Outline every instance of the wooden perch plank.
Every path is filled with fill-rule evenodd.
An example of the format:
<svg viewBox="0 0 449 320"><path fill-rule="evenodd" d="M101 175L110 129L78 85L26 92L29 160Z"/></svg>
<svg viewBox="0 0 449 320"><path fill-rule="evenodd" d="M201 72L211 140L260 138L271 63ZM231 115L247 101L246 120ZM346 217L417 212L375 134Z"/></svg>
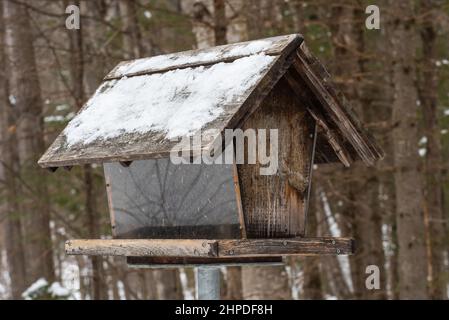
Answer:
<svg viewBox="0 0 449 320"><path fill-rule="evenodd" d="M350 238L287 238L283 239L242 239L208 240L200 239L196 240L176 239L137 239L89 240L67 240L65 250L68 255L92 255L138 257L157 257L161 259L166 258L201 258L218 259L217 263L220 259L232 258L236 259L252 257L257 258L263 258L293 255L345 255L354 253L354 240Z"/></svg>
<svg viewBox="0 0 449 320"><path fill-rule="evenodd" d="M65 247L66 253L70 255L93 255L116 256L132 256L136 257L147 256L172 257L217 257L217 240L210 240L158 239L137 239L133 240L125 239L120 239L104 240L100 239L98 240L67 240Z"/></svg>
<svg viewBox="0 0 449 320"><path fill-rule="evenodd" d="M267 256L292 255L345 255L354 253L354 240L350 238L288 238L284 239L258 239L236 240L220 240L218 243L218 249L219 257L244 257Z"/></svg>

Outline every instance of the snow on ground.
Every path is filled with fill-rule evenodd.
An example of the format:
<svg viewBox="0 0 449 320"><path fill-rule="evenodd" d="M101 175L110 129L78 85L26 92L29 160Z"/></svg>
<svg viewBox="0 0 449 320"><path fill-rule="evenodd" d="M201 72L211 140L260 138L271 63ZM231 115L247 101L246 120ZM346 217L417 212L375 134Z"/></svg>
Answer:
<svg viewBox="0 0 449 320"><path fill-rule="evenodd" d="M273 42L266 40L258 40L236 46L227 52L222 53L218 50L208 51L200 51L193 55L180 55L179 53L163 55L147 58L138 59L126 64L119 66L115 72L115 74L123 75L135 73L157 68L157 69L161 69L193 63L206 63L219 59L233 58L231 57L252 55L260 53L270 48Z"/></svg>
<svg viewBox="0 0 449 320"><path fill-rule="evenodd" d="M88 102L85 109L70 122L64 132L69 146L78 143L88 144L98 139L106 139L116 137L126 133L146 133L150 131L158 131L165 132L167 139L192 134L221 115L224 111L223 106L242 102L242 94L257 83L263 73L276 58L262 54L258 54L236 60L231 63L218 63L208 68L203 66L195 68L178 69L164 73L138 76L116 80L106 81Z"/></svg>
<svg viewBox="0 0 449 320"><path fill-rule="evenodd" d="M68 297L71 293L72 292L68 289L64 287L58 282L55 282L51 284L48 290L50 294L51 294L56 297Z"/></svg>
<svg viewBox="0 0 449 320"><path fill-rule="evenodd" d="M37 280L32 284L22 293L22 297L26 300L30 300L32 296L32 295L39 291L48 286L48 282L44 278L40 278Z"/></svg>
<svg viewBox="0 0 449 320"><path fill-rule="evenodd" d="M62 268L61 266L62 274L61 276L62 280L62 287L67 289L71 294L70 298L76 300L81 299L80 288L80 272L78 264L75 258L71 257L62 261Z"/></svg>
<svg viewBox="0 0 449 320"><path fill-rule="evenodd" d="M10 293L9 289L10 287L10 281L11 281L9 272L8 271L6 250L2 250L0 257L0 271L1 269L0 276L0 300L4 300L7 299Z"/></svg>
<svg viewBox="0 0 449 320"><path fill-rule="evenodd" d="M341 231L336 220L335 219L333 214L325 192L321 192L320 194L326 219L329 225L330 232L333 237L341 237ZM353 291L353 285L351 275L351 270L349 262L349 257L347 256L338 255L337 258L343 274L346 283L351 291Z"/></svg>

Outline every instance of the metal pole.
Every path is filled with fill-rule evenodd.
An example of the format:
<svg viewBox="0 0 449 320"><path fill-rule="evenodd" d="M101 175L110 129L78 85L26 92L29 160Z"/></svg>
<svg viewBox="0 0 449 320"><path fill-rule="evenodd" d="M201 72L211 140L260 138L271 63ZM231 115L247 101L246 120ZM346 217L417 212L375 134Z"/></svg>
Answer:
<svg viewBox="0 0 449 320"><path fill-rule="evenodd" d="M196 300L220 300L220 269L217 267L204 266L196 268Z"/></svg>

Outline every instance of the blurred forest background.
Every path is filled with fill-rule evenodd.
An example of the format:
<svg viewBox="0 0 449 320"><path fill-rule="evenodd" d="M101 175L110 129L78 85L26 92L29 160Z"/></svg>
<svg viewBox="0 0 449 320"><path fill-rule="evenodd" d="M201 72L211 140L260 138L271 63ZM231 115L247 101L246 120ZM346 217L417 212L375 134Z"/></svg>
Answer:
<svg viewBox="0 0 449 320"><path fill-rule="evenodd" d="M302 33L313 53L319 56L367 126L384 148L387 157L371 169L357 164L348 169L338 165L320 165L314 174L313 194L308 235L354 236L359 250L354 256L289 258L285 267L235 267L223 269L222 297L226 299L250 298L299 299L367 299L448 298L449 133L449 0L443 0L166 0L101 0L79 1L57 0L0 0L0 298L106 299L190 299L194 297L194 271L188 268L173 270L131 270L122 259L64 255L65 239L111 237L102 166L75 167L70 173L60 170L53 174L39 168L36 162L45 149L98 86L104 76L121 60L160 54L291 33ZM66 30L66 7L71 4L81 7L81 30ZM371 4L379 5L381 16L380 30L367 30L365 7ZM367 290L365 285L367 265L377 265L380 269L380 290Z"/></svg>

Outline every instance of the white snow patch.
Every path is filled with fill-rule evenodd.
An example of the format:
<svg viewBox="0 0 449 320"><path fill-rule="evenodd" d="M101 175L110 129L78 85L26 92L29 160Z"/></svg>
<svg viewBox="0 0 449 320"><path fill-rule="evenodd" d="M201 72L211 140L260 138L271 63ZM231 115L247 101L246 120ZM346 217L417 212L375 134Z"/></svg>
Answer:
<svg viewBox="0 0 449 320"><path fill-rule="evenodd" d="M122 281L118 280L117 284L118 292L120 300L126 300L126 296L124 283Z"/></svg>
<svg viewBox="0 0 449 320"><path fill-rule="evenodd" d="M54 282L49 288L49 293L56 297L66 297L70 296L71 292L66 288L62 286L59 282Z"/></svg>
<svg viewBox="0 0 449 320"><path fill-rule="evenodd" d="M11 105L15 105L17 102L17 100L15 96L13 95L9 95L9 101Z"/></svg>
<svg viewBox="0 0 449 320"><path fill-rule="evenodd" d="M117 137L126 133L146 133L150 131L160 131L165 132L168 139L191 134L200 129L206 124L214 120L224 112L223 106L243 102L240 98L243 93L257 82L262 74L275 58L262 54L236 59L233 63L219 63L207 68L203 66L195 68L179 69L160 74L145 75L116 80L106 81L87 103L86 108L70 122L64 132L68 146L78 143L88 144L98 139L107 139Z"/></svg>
<svg viewBox="0 0 449 320"><path fill-rule="evenodd" d="M62 279L62 286L71 292L69 299L79 300L81 299L80 286L80 272L78 264L75 258L71 257L62 261L62 267L61 265L62 273L61 277Z"/></svg>
<svg viewBox="0 0 449 320"><path fill-rule="evenodd" d="M418 151L419 156L424 157L426 155L427 151L427 149L425 148L419 148Z"/></svg>
<svg viewBox="0 0 449 320"><path fill-rule="evenodd" d="M194 293L188 285L187 275L184 268L180 268L179 271L180 280L184 298L186 300L194 300Z"/></svg>
<svg viewBox="0 0 449 320"><path fill-rule="evenodd" d="M441 132L442 135L444 135L448 133L448 129L442 129Z"/></svg>
<svg viewBox="0 0 449 320"><path fill-rule="evenodd" d="M27 300L30 300L33 293L37 292L38 291L47 286L48 286L48 284L47 280L43 278L40 278L37 280L32 284L22 293L22 297Z"/></svg>
<svg viewBox="0 0 449 320"><path fill-rule="evenodd" d="M224 59L231 58L237 56L244 56L258 54L271 47L272 42L265 40L260 40L238 45L227 52L222 53L218 51L213 51L199 52L193 55L187 55L171 54L163 55L147 58L138 59L118 67L114 74L129 74L157 68L158 69L162 69L178 65L183 65L191 63L204 63L213 61L219 58Z"/></svg>
<svg viewBox="0 0 449 320"><path fill-rule="evenodd" d="M427 142L428 140L426 136L423 136L419 141L419 145L423 145L427 144Z"/></svg>
<svg viewBox="0 0 449 320"><path fill-rule="evenodd" d="M55 122L63 122L65 119L65 117L61 115L50 115L52 116L47 116L44 118L44 122L48 123Z"/></svg>
<svg viewBox="0 0 449 320"><path fill-rule="evenodd" d="M60 104L62 105L57 105L56 107L56 111L64 111L69 109L71 107L67 104Z"/></svg>
<svg viewBox="0 0 449 320"><path fill-rule="evenodd" d="M7 257L6 250L3 249L0 256L0 300L5 300L9 297L10 293L10 281L11 283L10 275L8 270Z"/></svg>
<svg viewBox="0 0 449 320"><path fill-rule="evenodd" d="M144 11L144 15L147 19L151 19L152 17L152 13L150 11L146 10Z"/></svg>
<svg viewBox="0 0 449 320"><path fill-rule="evenodd" d="M445 116L449 116L449 109L445 109L444 112L443 112Z"/></svg>

